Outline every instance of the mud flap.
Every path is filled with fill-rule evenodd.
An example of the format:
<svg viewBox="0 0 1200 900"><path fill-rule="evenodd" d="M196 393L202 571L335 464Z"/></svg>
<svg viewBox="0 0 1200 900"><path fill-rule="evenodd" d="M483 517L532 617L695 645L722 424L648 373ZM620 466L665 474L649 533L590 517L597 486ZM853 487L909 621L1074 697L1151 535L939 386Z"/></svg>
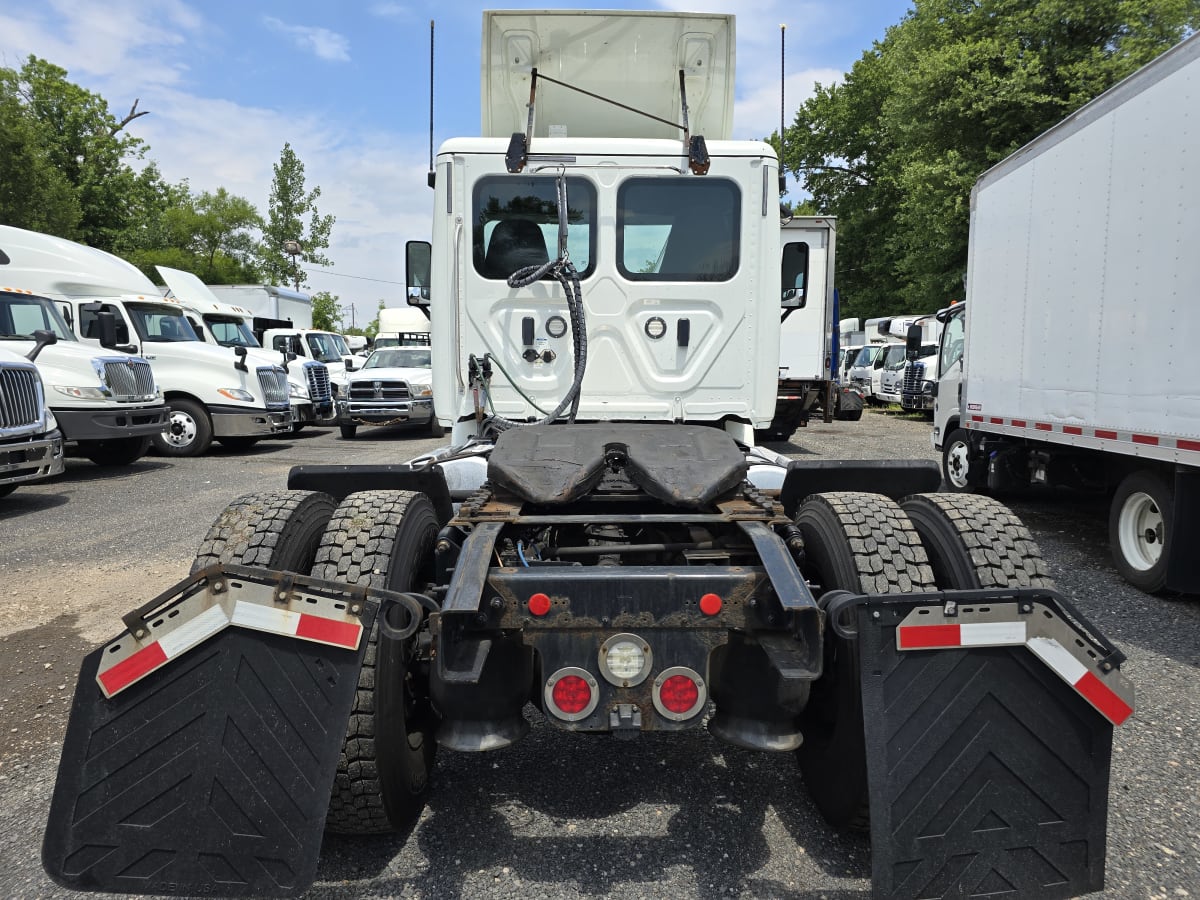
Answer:
<svg viewBox="0 0 1200 900"><path fill-rule="evenodd" d="M1049 607L1020 602L1021 631L1014 637L991 606L981 606L980 625L948 624L937 605L931 641L941 644L946 634L979 635L1010 633L1009 646L944 647L937 649L898 649L901 624L916 621L915 598L874 598L857 605L869 780L874 896L881 898L975 897L1066 898L1103 888L1112 722L1035 652L1023 629L1034 629ZM1092 667L1111 683L1117 684L1128 702L1115 721L1132 711L1132 690L1109 662Z"/></svg>
<svg viewBox="0 0 1200 900"><path fill-rule="evenodd" d="M97 678L119 641L86 656L76 689L42 851L43 867L54 881L71 889L141 894L290 896L305 890L315 877L329 796L367 642L350 649L242 627L226 627L106 699ZM158 613L154 623L166 621L171 610L203 602L203 574L181 583L181 597ZM319 581L296 578L286 580L294 602L312 604ZM368 634L379 605L359 595L354 611ZM232 576L222 592L252 587L247 580ZM220 610L209 604L207 618Z"/></svg>

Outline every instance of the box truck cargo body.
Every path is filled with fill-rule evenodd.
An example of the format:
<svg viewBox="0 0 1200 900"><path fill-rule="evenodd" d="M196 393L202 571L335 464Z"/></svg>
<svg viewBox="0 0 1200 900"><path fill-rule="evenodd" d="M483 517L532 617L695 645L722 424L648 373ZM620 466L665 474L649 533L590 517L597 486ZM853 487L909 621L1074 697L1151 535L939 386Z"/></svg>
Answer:
<svg viewBox="0 0 1200 900"><path fill-rule="evenodd" d="M1200 336L1200 270L1195 259L1200 228L1200 122L1182 112L1200 108L1200 38L1192 36L981 176L973 192L966 308L946 309L933 442L943 452L946 479L957 489L1041 483L1092 486L1113 491L1109 528L1114 560L1123 577L1145 590L1200 591L1200 562L1192 550L1200 533Z"/></svg>

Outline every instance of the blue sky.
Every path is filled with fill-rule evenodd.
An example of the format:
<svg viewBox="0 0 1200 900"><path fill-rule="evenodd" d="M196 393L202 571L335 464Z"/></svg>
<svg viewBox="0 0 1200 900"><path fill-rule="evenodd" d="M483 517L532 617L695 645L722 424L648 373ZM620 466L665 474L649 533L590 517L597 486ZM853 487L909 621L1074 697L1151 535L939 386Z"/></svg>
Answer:
<svg viewBox="0 0 1200 900"><path fill-rule="evenodd" d="M327 273L310 270L309 288L336 292L361 326L373 317L379 299L403 305L403 241L428 237L431 197L425 181L429 149L429 21L436 20L434 141L479 134L480 27L484 8L613 8L614 4L444 2L265 0L186 2L179 0L53 0L0 8L0 65L17 68L31 52L67 69L71 80L107 98L114 115L123 116L135 100L150 114L133 121L129 130L149 143L150 154L170 181L188 178L194 190L226 189L250 199L265 213L273 166L287 140L305 164L308 187L321 186L320 211L337 217L328 254L334 264ZM860 55L911 7L909 0L803 0L626 2L621 7L737 14L735 138L761 138L779 128L780 24L786 24L786 109L788 122L815 84L838 81Z"/></svg>

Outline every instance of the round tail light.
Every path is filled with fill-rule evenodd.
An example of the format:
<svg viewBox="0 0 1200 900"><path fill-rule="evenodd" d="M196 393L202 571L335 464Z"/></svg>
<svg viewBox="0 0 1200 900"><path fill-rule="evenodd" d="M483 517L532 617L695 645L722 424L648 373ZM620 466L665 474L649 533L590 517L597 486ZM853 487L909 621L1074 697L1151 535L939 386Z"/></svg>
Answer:
<svg viewBox="0 0 1200 900"><path fill-rule="evenodd" d="M579 721L588 717L595 709L598 703L598 684L595 678L586 670L574 667L564 667L553 674L547 681L544 692L544 697L547 709L558 718L571 722Z"/></svg>
<svg viewBox="0 0 1200 900"><path fill-rule="evenodd" d="M706 687L703 681L696 672L686 667L672 667L661 672L655 680L652 695L654 706L661 715L672 721L682 721L693 717L703 709L707 699Z"/></svg>

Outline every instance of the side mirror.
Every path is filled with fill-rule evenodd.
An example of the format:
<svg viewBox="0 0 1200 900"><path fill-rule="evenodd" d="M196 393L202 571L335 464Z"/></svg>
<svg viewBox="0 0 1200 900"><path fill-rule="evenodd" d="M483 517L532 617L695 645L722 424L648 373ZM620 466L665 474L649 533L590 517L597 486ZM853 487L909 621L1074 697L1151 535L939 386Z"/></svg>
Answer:
<svg viewBox="0 0 1200 900"><path fill-rule="evenodd" d="M26 356L31 362L35 360L44 347L57 343L58 339L57 335L53 331L39 329L33 332L33 336L35 340L35 345Z"/></svg>
<svg viewBox="0 0 1200 900"><path fill-rule="evenodd" d="M908 327L906 334L906 359L911 360L916 359L920 354L920 350L922 343L923 328L918 324L913 324Z"/></svg>
<svg viewBox="0 0 1200 900"><path fill-rule="evenodd" d="M101 311L96 314L97 327L99 332L99 341L102 348L109 349L113 349L117 348L116 319L114 313Z"/></svg>
<svg viewBox="0 0 1200 900"><path fill-rule="evenodd" d="M346 372L358 371L358 367L353 359L354 358L347 357L344 361Z"/></svg>
<svg viewBox="0 0 1200 900"><path fill-rule="evenodd" d="M243 346L238 346L234 347L234 353L236 358L235 369L245 372L249 371L245 361L247 354L247 349Z"/></svg>
<svg viewBox="0 0 1200 900"><path fill-rule="evenodd" d="M431 250L431 243L423 241L407 241L406 246L406 291L408 305L421 308L428 317L430 304Z"/></svg>

